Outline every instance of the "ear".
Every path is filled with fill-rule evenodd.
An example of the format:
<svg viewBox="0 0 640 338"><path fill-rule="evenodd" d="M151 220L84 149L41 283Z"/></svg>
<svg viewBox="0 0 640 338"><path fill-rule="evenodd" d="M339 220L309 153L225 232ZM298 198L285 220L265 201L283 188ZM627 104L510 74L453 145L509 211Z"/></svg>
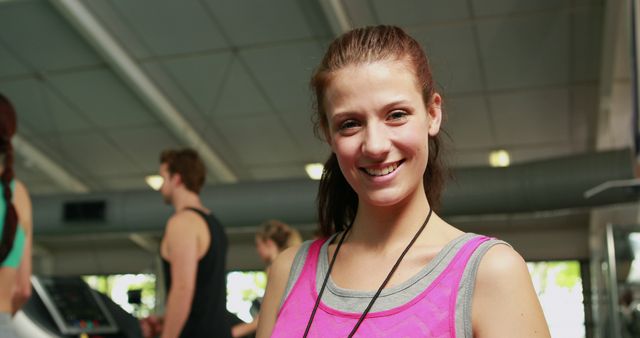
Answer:
<svg viewBox="0 0 640 338"><path fill-rule="evenodd" d="M440 129L441 124L442 120L442 98L438 93L434 93L430 99L430 103L427 109L428 116L429 120L429 131L428 129L429 136L433 136L437 135Z"/></svg>
<svg viewBox="0 0 640 338"><path fill-rule="evenodd" d="M179 186L183 184L181 176L179 173L174 173L176 174L171 175L170 180L172 180L174 184L175 187Z"/></svg>

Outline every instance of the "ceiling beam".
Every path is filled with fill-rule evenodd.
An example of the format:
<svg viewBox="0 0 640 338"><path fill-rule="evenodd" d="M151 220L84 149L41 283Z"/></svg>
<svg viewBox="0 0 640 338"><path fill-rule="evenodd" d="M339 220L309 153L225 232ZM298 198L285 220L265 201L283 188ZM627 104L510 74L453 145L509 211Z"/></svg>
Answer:
<svg viewBox="0 0 640 338"><path fill-rule="evenodd" d="M42 152L32 145L18 134L13 136L12 143L17 153L26 158L42 171L45 175L49 176L52 180L65 190L78 193L84 193L89 192L90 188L55 162Z"/></svg>
<svg viewBox="0 0 640 338"><path fill-rule="evenodd" d="M348 31L352 29L352 24L351 26L350 20L344 7L341 0L319 0L319 1L332 30L335 37L339 36Z"/></svg>
<svg viewBox="0 0 640 338"><path fill-rule="evenodd" d="M149 105L151 109L169 129L173 132L176 137L188 146L198 151L210 173L222 182L227 183L237 183L237 177L216 152L206 142L189 123L169 100L162 93L134 60L96 19L88 9L78 0L51 0L51 2L67 19L105 59L111 66L140 98Z"/></svg>

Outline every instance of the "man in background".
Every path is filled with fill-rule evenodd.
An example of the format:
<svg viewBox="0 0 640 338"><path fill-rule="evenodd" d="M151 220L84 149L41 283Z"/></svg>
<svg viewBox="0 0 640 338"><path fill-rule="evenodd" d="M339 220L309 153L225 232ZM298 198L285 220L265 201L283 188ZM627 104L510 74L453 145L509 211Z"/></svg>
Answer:
<svg viewBox="0 0 640 338"><path fill-rule="evenodd" d="M189 148L181 150L167 150L161 153L159 172L164 181L160 191L166 203L174 207L174 213L167 222L160 247L167 292L167 298L164 317L147 317L140 322L145 337L182 338L219 337L224 338L231 337L226 311L226 276L225 267L227 247L227 237L221 224L201 202L199 193L204 183L206 170L198 154Z"/></svg>

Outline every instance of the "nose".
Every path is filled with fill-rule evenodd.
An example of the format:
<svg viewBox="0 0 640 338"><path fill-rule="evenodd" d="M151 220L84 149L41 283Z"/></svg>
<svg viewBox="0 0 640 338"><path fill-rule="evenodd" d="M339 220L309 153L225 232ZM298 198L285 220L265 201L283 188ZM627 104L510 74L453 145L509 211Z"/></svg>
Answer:
<svg viewBox="0 0 640 338"><path fill-rule="evenodd" d="M367 126L364 135L364 139L362 145L362 152L364 155L373 159L378 159L383 160L387 155L390 149L391 144L388 133L383 123L372 123Z"/></svg>

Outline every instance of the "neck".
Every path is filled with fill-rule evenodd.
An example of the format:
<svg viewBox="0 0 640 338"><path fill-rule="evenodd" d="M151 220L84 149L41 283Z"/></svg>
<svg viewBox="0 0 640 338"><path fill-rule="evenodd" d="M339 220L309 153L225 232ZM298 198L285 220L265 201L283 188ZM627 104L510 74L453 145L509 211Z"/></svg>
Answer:
<svg viewBox="0 0 640 338"><path fill-rule="evenodd" d="M191 191L184 189L176 191L173 198L172 203L176 212L189 208L204 209L200 199L199 195Z"/></svg>
<svg viewBox="0 0 640 338"><path fill-rule="evenodd" d="M424 222L431 208L425 195L420 196L403 203L387 207L374 206L366 203L359 203L358 210L351 232L349 236L352 243L357 243L371 247L384 248L392 247L398 245L405 245L415 234ZM430 223L436 221L435 213L431 218Z"/></svg>

